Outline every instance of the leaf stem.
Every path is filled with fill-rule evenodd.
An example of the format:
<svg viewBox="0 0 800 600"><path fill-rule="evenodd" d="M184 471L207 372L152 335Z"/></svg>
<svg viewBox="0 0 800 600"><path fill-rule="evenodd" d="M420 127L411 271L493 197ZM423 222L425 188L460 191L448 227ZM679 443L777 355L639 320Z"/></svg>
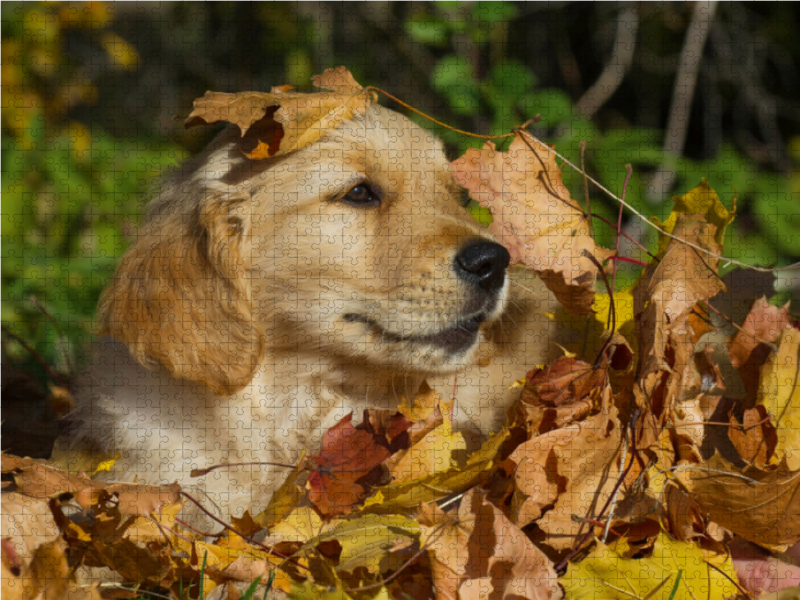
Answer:
<svg viewBox="0 0 800 600"><path fill-rule="evenodd" d="M381 89L374 86L367 86L362 90L367 91L374 91L383 95L399 104L405 108L442 127L459 134L481 139L491 140L494 139L503 139L512 137L516 134L512 133L497 135L485 135L477 134L455 128L444 123L417 109L389 93Z"/></svg>
<svg viewBox="0 0 800 600"><path fill-rule="evenodd" d="M630 263L635 264L639 266L646 267L649 265L644 262L637 259L630 258L621 256L612 256L607 258L608 260L617 261L621 261Z"/></svg>
<svg viewBox="0 0 800 600"><path fill-rule="evenodd" d="M600 520L610 506L613 496L621 486L624 481L627 477L635 461L631 460L619 477L612 492L612 496L609 497L602 509L596 518ZM591 527L574 547L572 551L555 567L555 571L562 571L570 560L576 556L584 544L593 534ZM631 438L631 444L635 453L636 438L635 429L641 410L639 406L632 413L629 425Z"/></svg>
<svg viewBox="0 0 800 600"><path fill-rule="evenodd" d="M622 200L619 207L618 220L616 230L617 235L616 237L615 256L619 256L619 248L620 234L622 230L622 219L625 199L628 185L633 172L631 164L625 164L626 173L622 193ZM612 290L616 290L615 284L617 272L617 262L614 261L612 275Z"/></svg>

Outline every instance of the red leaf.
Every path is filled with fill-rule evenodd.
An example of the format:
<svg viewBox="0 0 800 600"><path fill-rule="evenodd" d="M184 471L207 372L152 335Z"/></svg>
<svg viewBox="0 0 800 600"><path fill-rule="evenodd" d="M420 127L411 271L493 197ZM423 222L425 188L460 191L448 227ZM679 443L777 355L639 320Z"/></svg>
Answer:
<svg viewBox="0 0 800 600"><path fill-rule="evenodd" d="M378 438L373 434L362 429L357 429L351 424L352 412L327 431L323 440L321 454L309 458L316 465L308 478L309 498L321 513L328 515L349 513L352 507L367 494L365 488L356 482L367 474L389 457L389 450L378 442Z"/></svg>

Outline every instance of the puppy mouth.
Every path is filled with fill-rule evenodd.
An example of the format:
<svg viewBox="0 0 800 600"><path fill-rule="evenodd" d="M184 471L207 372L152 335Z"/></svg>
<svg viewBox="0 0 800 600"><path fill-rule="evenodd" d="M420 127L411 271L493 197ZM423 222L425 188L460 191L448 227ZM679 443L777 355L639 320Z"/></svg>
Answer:
<svg viewBox="0 0 800 600"><path fill-rule="evenodd" d="M346 322L359 322L364 324L387 341L391 343L415 343L435 346L453 354L467 350L475 343L481 325L486 319L488 311L484 310L467 318L462 318L455 324L432 334L422 335L411 335L405 336L386 330L375 321L363 315L348 313L343 317Z"/></svg>

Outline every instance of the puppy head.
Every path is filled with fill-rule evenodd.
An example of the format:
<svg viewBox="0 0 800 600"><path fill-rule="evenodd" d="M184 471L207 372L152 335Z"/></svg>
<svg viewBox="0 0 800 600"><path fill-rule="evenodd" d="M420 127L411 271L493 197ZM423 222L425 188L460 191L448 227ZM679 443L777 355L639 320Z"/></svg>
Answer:
<svg viewBox="0 0 800 600"><path fill-rule="evenodd" d="M408 372L452 372L472 360L487 324L497 319L504 309L508 284L504 274L509 256L465 212L439 141L404 116L376 106L302 150L272 159L251 162L233 146L239 131L224 132L203 155L190 162L154 201L137 243L125 254L111 287L101 297L100 327L126 343L140 362L158 361L180 377L204 382L218 393L230 393L249 383L266 351L301 354L316 362L376 364Z"/></svg>
<svg viewBox="0 0 800 600"><path fill-rule="evenodd" d="M374 106L364 115L331 132L317 144L285 158L251 180L253 195L253 309L274 327L269 337L278 344L287 339L286 349L302 349L340 364L358 361L410 371L455 371L473 357L482 334L481 324L495 320L504 309L507 287L504 272L509 260L506 250L487 236L460 203L461 195L453 180L440 141L402 115Z"/></svg>

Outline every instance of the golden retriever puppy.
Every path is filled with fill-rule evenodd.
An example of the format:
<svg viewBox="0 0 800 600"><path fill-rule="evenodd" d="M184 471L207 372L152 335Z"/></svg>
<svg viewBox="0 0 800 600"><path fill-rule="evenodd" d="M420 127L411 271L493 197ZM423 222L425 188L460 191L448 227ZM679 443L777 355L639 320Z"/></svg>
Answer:
<svg viewBox="0 0 800 600"><path fill-rule="evenodd" d="M448 398L456 384L455 426L487 433L502 426L506 411L519 392L507 388L533 366L545 362L551 326L544 315L549 296L531 291L537 280L518 278L514 285L506 272L510 254L466 213L439 140L403 116L377 105L304 149L276 158L255 161L245 158L234 144L240 134L234 127L222 133L209 148L168 179L149 207L146 221L102 298L98 319L107 336L97 342L94 362L82 380L67 434L59 442L55 456L78 470L86 457L119 456L106 479L158 483L175 482L203 494L225 514L263 507L285 476L286 469L253 464L217 470L202 478L190 478L190 470L222 463L294 462L303 450L314 453L325 431L348 413L369 407L392 408L415 394L424 379Z"/></svg>

